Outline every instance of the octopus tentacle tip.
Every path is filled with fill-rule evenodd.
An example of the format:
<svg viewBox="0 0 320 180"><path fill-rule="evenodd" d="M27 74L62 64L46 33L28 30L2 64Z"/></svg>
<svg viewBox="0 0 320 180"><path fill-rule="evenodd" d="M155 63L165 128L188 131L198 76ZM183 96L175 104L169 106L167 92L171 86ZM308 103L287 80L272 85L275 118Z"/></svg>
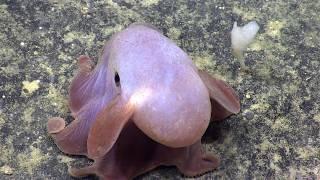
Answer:
<svg viewBox="0 0 320 180"><path fill-rule="evenodd" d="M66 124L64 119L59 117L54 117L49 119L47 125L47 129L50 134L54 134L58 133L64 129Z"/></svg>
<svg viewBox="0 0 320 180"><path fill-rule="evenodd" d="M93 63L89 56L85 55L80 55L78 58L78 65L81 71L85 71L89 72L91 71L93 67Z"/></svg>

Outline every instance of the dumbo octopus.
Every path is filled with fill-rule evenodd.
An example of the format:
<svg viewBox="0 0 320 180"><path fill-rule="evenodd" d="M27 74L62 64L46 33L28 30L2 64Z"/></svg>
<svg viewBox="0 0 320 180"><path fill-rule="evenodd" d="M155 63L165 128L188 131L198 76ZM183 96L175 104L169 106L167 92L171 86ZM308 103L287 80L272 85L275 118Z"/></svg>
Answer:
<svg viewBox="0 0 320 180"><path fill-rule="evenodd" d="M92 165L80 168L70 168L69 173L76 178L94 174L103 179L131 179L159 166L176 166L181 173L187 176L196 176L215 169L219 166L219 158L204 151L201 146L201 138L204 134L210 121L219 121L240 111L239 98L233 89L223 81L215 78L202 70L198 70L186 53L151 25L141 24L133 24L124 30L113 35L104 48L97 66L93 70L93 61L87 56L80 56L78 60L79 69L71 84L69 92L69 106L74 119L67 127L64 119L58 117L50 118L47 125L48 131L61 151L67 154L76 155L84 155L94 161Z"/></svg>

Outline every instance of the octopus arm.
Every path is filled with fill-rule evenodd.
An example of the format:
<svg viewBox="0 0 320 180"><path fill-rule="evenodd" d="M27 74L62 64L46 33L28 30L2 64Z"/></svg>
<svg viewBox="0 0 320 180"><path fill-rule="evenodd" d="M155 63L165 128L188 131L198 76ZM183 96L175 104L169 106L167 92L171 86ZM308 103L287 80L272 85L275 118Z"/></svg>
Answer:
<svg viewBox="0 0 320 180"><path fill-rule="evenodd" d="M86 146L87 132L87 126L85 125L85 121L82 121L78 119L74 120L71 124L66 127L65 128L65 124L66 124L64 119L57 117L56 117L49 119L49 120L47 124L48 131L53 138L60 150L67 154L78 155L86 155L87 151Z"/></svg>
<svg viewBox="0 0 320 180"><path fill-rule="evenodd" d="M112 147L117 140L123 128L134 112L134 108L133 103L129 102L124 102L123 98L118 94L108 105L99 112L95 121L92 125L89 132L87 143L88 153L88 157L94 159L101 157L107 153Z"/></svg>
<svg viewBox="0 0 320 180"><path fill-rule="evenodd" d="M48 120L47 127L48 131L53 138L55 142L58 146L64 153L76 155L87 155L87 141L89 130L93 123L96 119L97 115L104 107L106 103L100 100L94 99L90 101L75 114L74 115L75 119L69 125L65 127L66 121L59 117L55 117Z"/></svg>
<svg viewBox="0 0 320 180"><path fill-rule="evenodd" d="M168 166L176 166L181 173L190 177L200 175L217 168L220 162L219 158L212 154L205 152L202 147L200 140L190 146L178 148L173 148L165 146L154 141L145 135L141 130L137 128L133 121L129 121L124 127L117 140L108 153L94 160L93 164L89 166L80 168L72 168L68 170L70 174L75 177L83 177L88 175L95 174L102 179L119 179L127 180L136 177L161 165Z"/></svg>

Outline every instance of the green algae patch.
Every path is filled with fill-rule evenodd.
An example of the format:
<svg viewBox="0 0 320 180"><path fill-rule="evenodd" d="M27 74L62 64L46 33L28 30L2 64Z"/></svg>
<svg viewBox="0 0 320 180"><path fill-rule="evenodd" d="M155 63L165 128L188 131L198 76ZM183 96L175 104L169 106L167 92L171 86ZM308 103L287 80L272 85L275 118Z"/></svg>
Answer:
<svg viewBox="0 0 320 180"><path fill-rule="evenodd" d="M39 67L42 69L40 70L46 72L50 75L48 76L54 76L54 71L50 66L48 62L43 62L39 64Z"/></svg>
<svg viewBox="0 0 320 180"><path fill-rule="evenodd" d="M1 142L0 151L0 162L2 165L11 167L12 163L15 163L15 159L16 155L14 151L13 143L13 136L10 135L6 137L4 142Z"/></svg>
<svg viewBox="0 0 320 180"><path fill-rule="evenodd" d="M120 16L117 18L119 18L117 23L115 24L120 24L124 26L125 27L132 23L132 19L133 20L136 22L145 22L144 19L141 14L129 8L125 8L118 6L120 5L112 0L106 0L105 3L106 6L110 7L110 10L114 13Z"/></svg>
<svg viewBox="0 0 320 180"><path fill-rule="evenodd" d="M144 6L148 6L155 5L159 3L159 0L141 0L140 3Z"/></svg>
<svg viewBox="0 0 320 180"><path fill-rule="evenodd" d="M49 2L53 4L55 8L59 9L63 9L70 6L73 7L75 7L79 9L83 8L83 6L84 4L79 1L65 0L67 1L63 0L49 0Z"/></svg>
<svg viewBox="0 0 320 180"><path fill-rule="evenodd" d="M245 176L243 176L248 170L249 168L252 164L252 162L248 160L243 160L245 161L238 159L240 160L236 160L237 165L238 164L240 164L242 165L237 167L237 171L238 171L240 175L239 179L245 179Z"/></svg>
<svg viewBox="0 0 320 180"><path fill-rule="evenodd" d="M178 40L180 35L181 35L181 33L180 29L173 27L171 29L170 27L168 34L169 38L174 40Z"/></svg>
<svg viewBox="0 0 320 180"><path fill-rule="evenodd" d="M28 106L25 110L24 108L23 114L23 118L25 122L29 125L33 120L32 114L33 114L35 110L34 107L30 107Z"/></svg>
<svg viewBox="0 0 320 180"><path fill-rule="evenodd" d="M229 82L234 80L235 79L231 78L230 74L223 74L225 73L224 69L226 68L221 66L217 67L216 63L217 62L213 60L216 58L212 55L205 53L198 54L194 53L196 54L190 54L190 56L192 59L192 60L198 69L203 70L204 70L216 78ZM216 71L217 70L219 71Z"/></svg>
<svg viewBox="0 0 320 180"><path fill-rule="evenodd" d="M47 154L43 154L39 149L32 146L30 146L29 151L26 153L22 153L18 154L17 158L19 167L22 169L26 169L29 174L32 174L34 169L36 168L42 163L47 160L49 156Z"/></svg>
<svg viewBox="0 0 320 180"><path fill-rule="evenodd" d="M215 66L215 62L213 61L213 57L209 55L205 55L201 56L192 56L192 59L196 66L201 70L203 70L214 67Z"/></svg>
<svg viewBox="0 0 320 180"><path fill-rule="evenodd" d="M316 113L318 114L314 115L313 119L317 122L320 123L320 113Z"/></svg>
<svg viewBox="0 0 320 180"><path fill-rule="evenodd" d="M296 80L296 81L288 83L281 85L284 87L282 87L285 92L289 94L293 94L297 92L299 89L300 82Z"/></svg>
<svg viewBox="0 0 320 180"><path fill-rule="evenodd" d="M77 32L73 31L71 32L67 32L69 33L65 34L63 39L65 43L71 43L75 41L76 40L78 40L83 44L90 47L92 46L95 38L95 34L94 33L86 34L82 32Z"/></svg>
<svg viewBox="0 0 320 180"><path fill-rule="evenodd" d="M320 176L320 166L318 166L314 168L311 169L302 167L298 168L296 166L293 166L289 167L289 174L288 178L285 179L314 179L318 180ZM313 172L316 176L316 178L314 178L310 177L310 172Z"/></svg>
<svg viewBox="0 0 320 180"><path fill-rule="evenodd" d="M73 57L61 51L60 53L59 51L59 54L57 58L62 61L68 62L68 63L72 61L73 59ZM62 64L59 68L58 72L61 73L65 72L66 69L65 68L66 64Z"/></svg>
<svg viewBox="0 0 320 180"><path fill-rule="evenodd" d="M319 44L320 40L320 35L319 31L315 30L310 32L305 33L305 36L304 40L307 46L314 47L315 47Z"/></svg>
<svg viewBox="0 0 320 180"><path fill-rule="evenodd" d="M275 41L271 39L267 36L270 36L268 30L267 32L259 34L259 32L254 40L249 46L247 49L248 53L250 51L260 51L265 50L263 51L269 50L265 53L267 53L267 55L273 55L269 53L272 52L277 51L284 52L288 52L288 48L287 46L283 46L280 42L273 42ZM271 56L266 58L267 60L271 60L273 57Z"/></svg>
<svg viewBox="0 0 320 180"><path fill-rule="evenodd" d="M56 109L56 111L62 113L66 113L68 110L67 104L67 100L54 86L50 85L48 89L49 91L47 98L50 102Z"/></svg>
<svg viewBox="0 0 320 180"><path fill-rule="evenodd" d="M255 103L257 104L252 104L250 107L250 109L259 113L261 113L265 112L270 108L270 104L266 103Z"/></svg>
<svg viewBox="0 0 320 180"><path fill-rule="evenodd" d="M270 162L270 165L269 165L271 169L275 170L275 173L278 174L283 171L281 169L277 164L280 159L281 161L281 156L280 156L277 154L273 154L273 156Z"/></svg>
<svg viewBox="0 0 320 180"><path fill-rule="evenodd" d="M7 175L12 175L14 171L14 169L7 165L4 165L0 167L0 173Z"/></svg>
<svg viewBox="0 0 320 180"><path fill-rule="evenodd" d="M282 161L282 156L280 154L276 153L274 153L272 158L273 162L277 162L275 163L280 162Z"/></svg>
<svg viewBox="0 0 320 180"><path fill-rule="evenodd" d="M306 160L310 158L311 157L316 157L317 153L320 153L314 148L310 147L306 146L307 147L298 147L296 151L299 157L300 158L304 160Z"/></svg>
<svg viewBox="0 0 320 180"><path fill-rule="evenodd" d="M272 127L271 128L276 131L285 131L290 129L290 120L284 117L278 117L272 125Z"/></svg>
<svg viewBox="0 0 320 180"><path fill-rule="evenodd" d="M108 27L108 26L103 28L102 31L103 35L107 37L110 36L111 36L117 32L120 32L123 28L124 30L124 26L120 25L122 24L118 24L113 27Z"/></svg>
<svg viewBox="0 0 320 180"><path fill-rule="evenodd" d="M259 64L258 64L256 68L255 67L255 72L257 75L259 77L263 79L270 80L271 78L272 69L272 65L267 62L263 62Z"/></svg>
<svg viewBox="0 0 320 180"><path fill-rule="evenodd" d="M23 81L22 83L23 87L22 88L22 92L25 94L31 94L40 88L39 87L40 80L35 80L33 81Z"/></svg>
<svg viewBox="0 0 320 180"><path fill-rule="evenodd" d="M269 140L265 139L256 147L259 149L264 153L265 153L270 150L274 148L274 146Z"/></svg>
<svg viewBox="0 0 320 180"><path fill-rule="evenodd" d="M250 9L242 7L234 6L232 12L242 17L246 20L251 20L259 18L257 19L259 19L261 15L260 15L261 13L257 11L253 8Z"/></svg>
<svg viewBox="0 0 320 180"><path fill-rule="evenodd" d="M259 34L259 32L258 32L256 37L253 42L249 45L246 51L259 51L263 50L266 45L265 44L265 40L263 35Z"/></svg>
<svg viewBox="0 0 320 180"><path fill-rule="evenodd" d="M272 20L274 21L269 21L267 25L267 28L266 33L270 36L274 38L280 38L281 36L281 29L285 27L286 22L282 20Z"/></svg>
<svg viewBox="0 0 320 180"><path fill-rule="evenodd" d="M6 163L10 163L13 159L12 159L14 156L14 151L13 146L12 144L8 144L4 143L6 144L1 144L0 151L0 162Z"/></svg>
<svg viewBox="0 0 320 180"><path fill-rule="evenodd" d="M5 123L5 115L4 114L0 112L0 130L1 128Z"/></svg>
<svg viewBox="0 0 320 180"><path fill-rule="evenodd" d="M223 144L216 144L218 145L214 148L218 148L223 150L224 154L228 156L228 157L237 156L238 154L238 145L237 147L234 143L235 138L233 134L228 134L225 138Z"/></svg>

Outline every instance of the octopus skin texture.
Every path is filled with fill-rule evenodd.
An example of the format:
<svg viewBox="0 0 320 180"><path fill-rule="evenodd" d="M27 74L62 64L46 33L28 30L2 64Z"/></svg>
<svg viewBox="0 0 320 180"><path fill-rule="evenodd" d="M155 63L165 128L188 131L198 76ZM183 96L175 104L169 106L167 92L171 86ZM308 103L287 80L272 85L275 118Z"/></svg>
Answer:
<svg viewBox="0 0 320 180"><path fill-rule="evenodd" d="M87 56L81 55L78 60L79 69L71 84L69 92L69 106L74 119L67 127L64 119L58 117L50 118L47 125L48 131L61 151L71 155L84 155L94 161L92 165L80 168L69 168L69 174L75 177L82 177L90 175L96 175L102 179L132 179L159 166L176 166L181 173L187 176L197 176L217 168L219 164L219 158L212 154L206 153L201 146L201 139L211 121L219 121L240 111L240 104L238 96L232 88L224 82L211 76L204 71L198 70L186 53L152 26L144 24L133 24L124 30L113 35L104 47L101 58L95 68L91 59Z"/></svg>

